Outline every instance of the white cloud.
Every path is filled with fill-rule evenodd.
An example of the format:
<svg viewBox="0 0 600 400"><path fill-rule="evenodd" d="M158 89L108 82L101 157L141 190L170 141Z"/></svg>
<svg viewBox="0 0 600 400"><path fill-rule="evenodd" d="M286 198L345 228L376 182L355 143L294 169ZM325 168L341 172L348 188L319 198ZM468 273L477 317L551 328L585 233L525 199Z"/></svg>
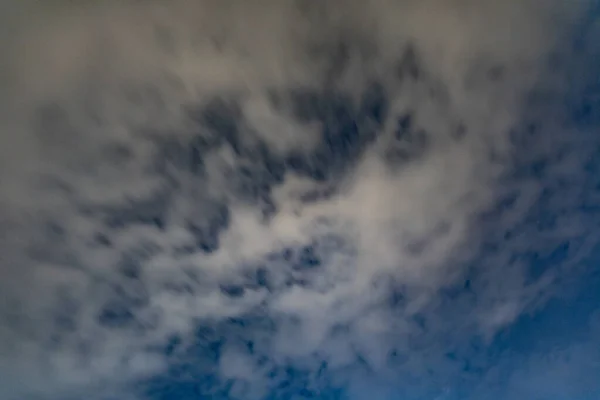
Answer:
<svg viewBox="0 0 600 400"><path fill-rule="evenodd" d="M11 400L34 392L47 399L82 391L100 381L110 389L164 370L170 360L149 348L163 345L172 334L191 344L197 320L223 321L259 308L281 326L269 339L272 360L314 365L315 353L339 371L350 366L361 352L372 369L384 373L391 348L409 349L418 329L411 320L429 312L435 326L440 290L458 281L478 247L476 217L493 206L499 194L498 181L510 166L513 149L508 132L520 120L524 102L532 87L547 84L539 73L545 58L580 11L577 6L538 0L498 2L449 1L399 2L375 0L336 2L302 8L292 1L229 2L177 1L166 7L157 3L67 6L55 1L50 6L16 5L10 17L19 18L14 41L1 43L7 58L0 73L12 83L0 102L3 106L0 141L0 218L13 224L2 224L1 241L0 366L0 396ZM317 90L347 94L350 107L356 108L372 81L380 81L391 109L376 140L343 175L321 184L289 171L273 188L276 214L265 217L235 190L243 182L234 169L259 163L262 143L280 159L294 152L306 154L318 147L323 122L306 122L295 119L289 92ZM245 118L239 143L248 153L242 162L232 148L223 147L202 158L206 173L199 177L176 166L189 156L178 153L161 165L157 141L173 142L176 148L198 138L206 145L223 138L185 112L202 109L217 98L224 101L225 120L239 111ZM535 302L543 288L526 286L518 270L499 273L511 278L481 301L464 323L492 335ZM235 347L228 349L219 366L223 376L240 378L257 397L268 384L264 371L256 372L253 358ZM155 193L172 200L162 222L110 229L101 224L107 215L123 209L141 214L160 205ZM312 272L289 272L289 261L274 258L273 253L313 244L322 264ZM241 284L243 274L263 266L273 288L244 288L241 296L226 296L218 287L225 282ZM219 249L209 254L185 251L199 240L185 224L197 221L197 230L214 231L214 224L228 225L219 238ZM124 316L123 327L115 329L97 323L104 306L112 300L138 304ZM392 148L399 117L408 114L428 138ZM406 288L406 305L393 319L382 306L390 292L380 281ZM68 318L72 332L56 320L60 292L75 309ZM495 277L512 248L491 259L490 276ZM420 77L411 80L410 65L400 63L412 54L406 48L412 48ZM510 224L523 216L531 202L527 196L510 217ZM406 160L399 166L387 161L394 150ZM121 269L140 268L137 282ZM286 281L292 278L308 282L288 289ZM461 124L466 133L460 140L451 138ZM358 128L363 134L374 121L366 121ZM485 77L495 70L501 83ZM570 157L559 172L570 170ZM536 196L528 184L523 190ZM40 122L39 110L48 111Z"/></svg>

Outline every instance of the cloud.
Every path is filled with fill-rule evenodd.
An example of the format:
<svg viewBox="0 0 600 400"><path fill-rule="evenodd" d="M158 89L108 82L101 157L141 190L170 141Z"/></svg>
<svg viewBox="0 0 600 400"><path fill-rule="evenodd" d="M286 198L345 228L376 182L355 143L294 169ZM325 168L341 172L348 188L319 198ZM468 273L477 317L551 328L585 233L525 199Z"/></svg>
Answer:
<svg viewBox="0 0 600 400"><path fill-rule="evenodd" d="M581 156L592 141L576 127L565 127L557 100L565 89L554 80L570 72L571 64L553 74L546 62L565 41L586 6L550 1L493 2L352 0L332 3L192 1L68 5L61 2L7 6L14 40L3 39L2 79L10 84L3 95L0 151L1 209L0 398L107 398L111 395L156 396L175 387L215 394L229 389L232 396L259 398L273 391L301 396L347 387L358 397L378 384L381 398L404 392L408 395L450 396L451 379L466 379L457 360L472 336L488 344L506 326L545 303L562 275L590 252L596 236L585 238L562 265L531 277L528 250L535 250L538 258L550 259L560 244L589 232L584 218L563 214L544 231L527 219L574 207L579 199L556 196L561 179L569 178L576 189L583 185ZM533 95L553 90L546 103L534 104Z"/></svg>

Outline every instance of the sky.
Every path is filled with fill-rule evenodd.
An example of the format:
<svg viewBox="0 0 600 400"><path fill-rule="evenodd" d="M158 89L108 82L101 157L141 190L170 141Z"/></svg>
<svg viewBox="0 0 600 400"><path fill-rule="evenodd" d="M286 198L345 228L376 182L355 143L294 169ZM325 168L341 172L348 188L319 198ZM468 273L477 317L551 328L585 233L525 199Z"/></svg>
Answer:
<svg viewBox="0 0 600 400"><path fill-rule="evenodd" d="M600 398L600 185L600 5L593 0L420 0L300 0L45 1L5 1L0 4L0 297L0 400L190 400L194 399L479 400L590 400Z"/></svg>

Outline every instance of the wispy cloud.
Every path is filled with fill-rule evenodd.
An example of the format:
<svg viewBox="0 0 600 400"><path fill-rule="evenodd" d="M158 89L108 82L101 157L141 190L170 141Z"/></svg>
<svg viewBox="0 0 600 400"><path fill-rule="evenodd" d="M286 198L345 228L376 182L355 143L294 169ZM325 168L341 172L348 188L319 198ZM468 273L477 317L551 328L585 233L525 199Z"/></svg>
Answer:
<svg viewBox="0 0 600 400"><path fill-rule="evenodd" d="M574 206L578 199L550 197L547 188L569 178L577 188L588 139L574 127L561 126L560 105L545 94L546 103L534 103L533 93L565 93L556 78L563 79L571 64L553 74L548 63L568 38L587 5L550 1L350 1L328 3L197 1L67 5L61 2L7 6L13 40L2 39L2 79L8 83L2 98L0 149L1 209L0 397L54 399L76 396L105 398L115 393L144 397L140 381L158 391L170 382L193 383L211 393L228 388L233 396L258 398L273 390L321 392L326 387L348 387L359 397L377 385L384 389L374 397L389 398L401 387L408 395L453 396L451 379L465 379L458 360L470 337L488 344L499 331L546 301L562 268L531 274L527 248L550 260L560 243L588 232L585 217L561 214L543 230L529 220L541 201L553 212ZM595 237L590 236L569 252L568 267L589 253ZM552 165L530 166L551 156ZM288 383L293 377L303 384L299 389Z"/></svg>

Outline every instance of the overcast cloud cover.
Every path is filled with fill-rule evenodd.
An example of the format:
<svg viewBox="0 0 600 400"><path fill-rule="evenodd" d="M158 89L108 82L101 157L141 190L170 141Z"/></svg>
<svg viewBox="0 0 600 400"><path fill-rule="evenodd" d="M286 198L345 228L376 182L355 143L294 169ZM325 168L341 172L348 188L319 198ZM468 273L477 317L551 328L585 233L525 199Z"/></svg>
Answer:
<svg viewBox="0 0 600 400"><path fill-rule="evenodd" d="M598 399L600 395L600 273L598 252L600 213L600 44L599 7L591 0L513 0L151 1L50 1L2 2L0 52L0 400L70 400L307 399L528 399Z"/></svg>

